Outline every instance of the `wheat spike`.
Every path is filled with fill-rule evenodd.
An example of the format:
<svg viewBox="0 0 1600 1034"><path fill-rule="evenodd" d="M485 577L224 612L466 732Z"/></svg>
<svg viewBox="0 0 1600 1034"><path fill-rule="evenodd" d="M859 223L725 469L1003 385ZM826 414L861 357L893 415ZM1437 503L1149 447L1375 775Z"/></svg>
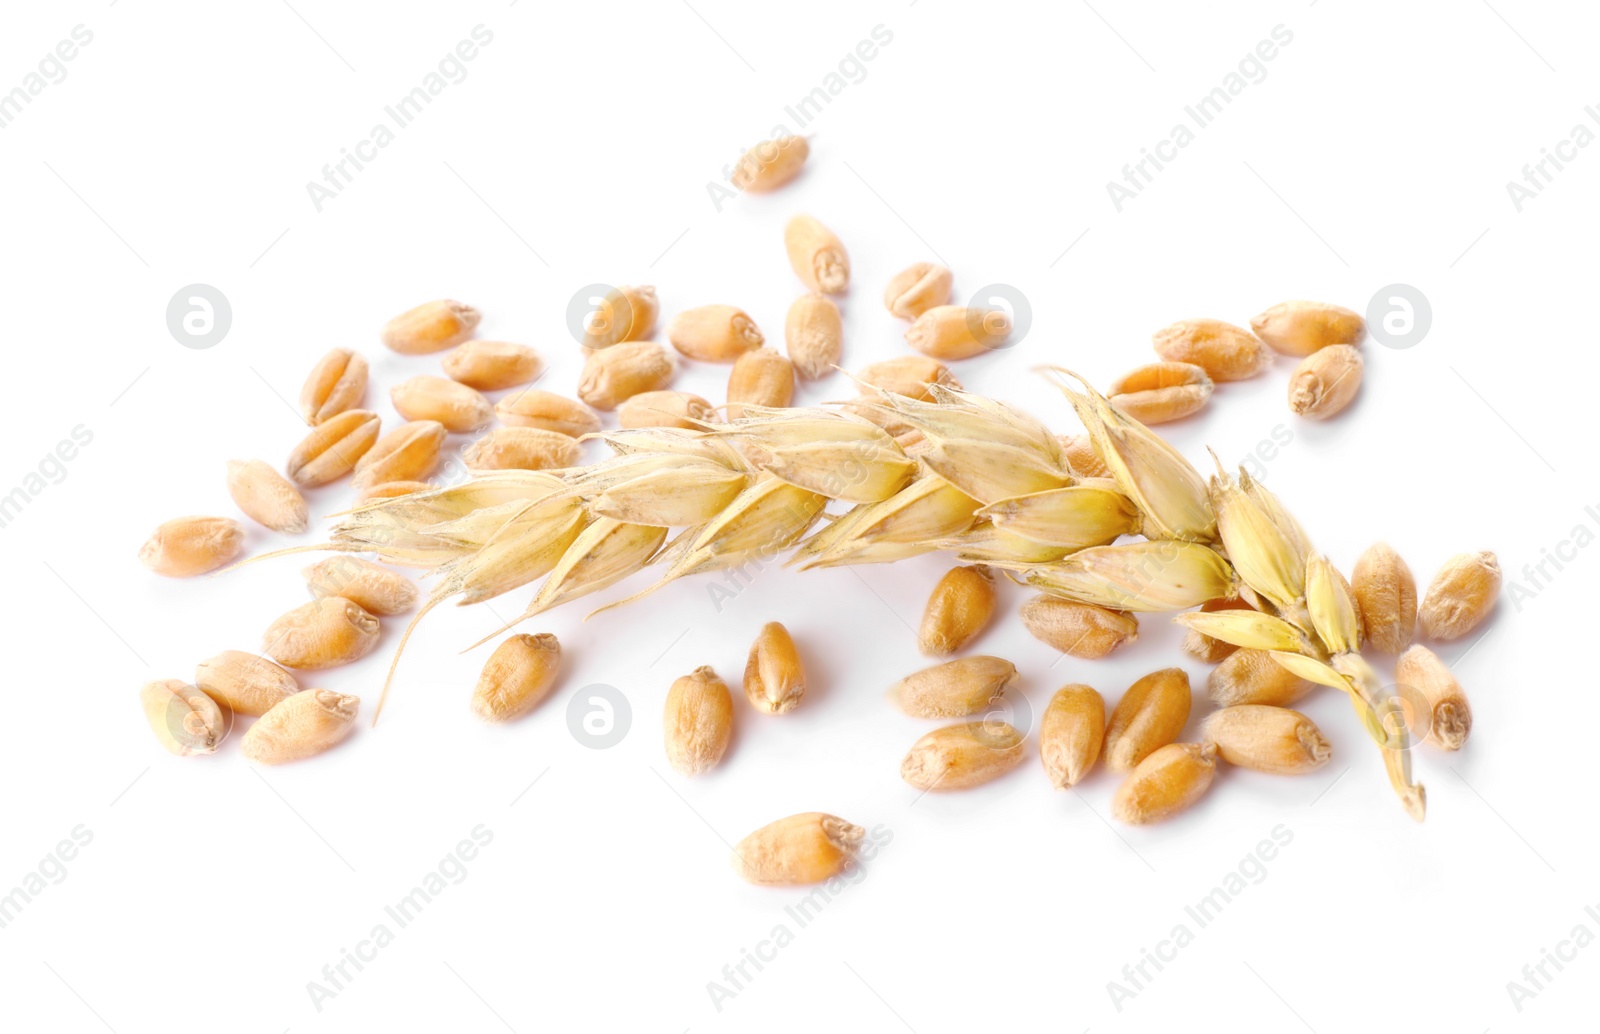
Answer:
<svg viewBox="0 0 1600 1034"><path fill-rule="evenodd" d="M1345 579L1314 551L1301 525L1260 482L1221 470L1207 482L1179 452L1068 370L1045 370L1069 401L1109 479L1074 477L1057 434L1007 404L936 383L919 400L862 384L863 396L830 409L745 407L741 420L699 423L696 430L652 427L596 434L614 453L602 462L561 472L487 472L457 486L372 501L339 515L326 549L374 553L386 561L433 571L440 581L400 640L390 675L420 618L447 599L474 604L544 578L518 622L615 584L651 565L663 569L658 581L602 610L631 602L685 576L772 560L792 549L788 563L802 570L894 561L935 551L1002 569L1012 578L1060 598L1120 611L1184 612L1216 599L1243 596L1255 609L1179 614L1177 620L1217 640L1266 651L1293 674L1346 692L1369 735L1381 746L1391 783L1409 814L1422 818L1426 793L1412 778L1406 730L1359 653L1361 632Z"/></svg>

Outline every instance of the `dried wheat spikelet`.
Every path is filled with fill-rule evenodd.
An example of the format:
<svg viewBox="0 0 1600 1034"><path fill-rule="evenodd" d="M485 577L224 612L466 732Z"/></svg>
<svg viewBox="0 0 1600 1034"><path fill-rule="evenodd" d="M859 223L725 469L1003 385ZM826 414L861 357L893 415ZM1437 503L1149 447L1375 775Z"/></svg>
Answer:
<svg viewBox="0 0 1600 1034"><path fill-rule="evenodd" d="M630 602L680 578L780 558L801 569L889 562L941 550L964 562L984 564L1055 599L1128 614L1172 612L1193 631L1283 670L1286 699L1303 689L1295 679L1344 691L1382 754L1393 788L1410 814L1421 819L1426 796L1412 776L1404 716L1362 657L1363 613L1345 577L1314 550L1303 528L1272 493L1246 474L1203 477L1182 454L1068 370L1045 369L1083 423L1099 477L1078 477L1057 434L1008 404L918 377L919 399L859 381L865 394L842 409L745 407L741 420L697 421L694 429L655 427L594 434L614 455L594 464L562 470L486 472L458 485L370 500L338 516L324 550L375 553L384 562L423 569L434 587L399 646L431 608L445 601L480 602L544 579L519 621L656 568L654 583L599 610ZM1236 598L1250 608L1190 611L1214 600ZM910 453L894 434L920 442Z"/></svg>

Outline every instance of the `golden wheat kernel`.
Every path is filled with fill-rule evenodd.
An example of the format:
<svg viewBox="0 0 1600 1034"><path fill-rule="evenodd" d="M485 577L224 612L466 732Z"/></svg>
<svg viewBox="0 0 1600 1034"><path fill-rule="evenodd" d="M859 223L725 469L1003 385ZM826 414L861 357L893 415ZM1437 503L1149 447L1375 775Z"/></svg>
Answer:
<svg viewBox="0 0 1600 1034"><path fill-rule="evenodd" d="M778 622L770 622L762 627L749 652L745 669L743 689L748 700L759 711L769 714L784 714L794 709L803 698L807 688L806 674L795 643L784 625Z"/></svg>
<svg viewBox="0 0 1600 1034"><path fill-rule="evenodd" d="M180 757L214 753L228 731L227 720L218 704L205 693L179 680L159 680L145 684L140 691L141 707L147 721L159 742L170 752Z"/></svg>
<svg viewBox="0 0 1600 1034"><path fill-rule="evenodd" d="M926 605L918 633L919 647L923 653L935 656L948 656L961 650L980 634L990 621L996 606L997 596L994 574L989 568L981 565L955 567L944 575L936 585Z"/></svg>
<svg viewBox="0 0 1600 1034"><path fill-rule="evenodd" d="M496 404L495 411L501 422L508 426L529 427L556 432L575 438L598 432L601 428L601 421L595 413L581 402L552 392L535 389L528 389L507 395Z"/></svg>
<svg viewBox="0 0 1600 1034"><path fill-rule="evenodd" d="M1145 424L1159 424L1186 418L1203 408L1213 393L1214 385L1204 369L1194 364L1177 362L1164 362L1144 365L1113 382L1107 394L1109 401L1125 414Z"/></svg>
<svg viewBox="0 0 1600 1034"><path fill-rule="evenodd" d="M813 217L804 214L794 216L785 227L785 246L791 266L805 285L812 290L828 294L842 294L849 286L850 266L847 253L838 236Z"/></svg>
<svg viewBox="0 0 1600 1034"><path fill-rule="evenodd" d="M1080 478L1113 478L1113 472L1100 457L1095 449L1092 439L1088 434L1058 436L1062 453L1068 469L1073 476Z"/></svg>
<svg viewBox="0 0 1600 1034"><path fill-rule="evenodd" d="M545 363L538 353L529 346L515 343L472 339L450 352L442 359L441 366L449 378L478 391L495 391L526 384L538 378L544 372Z"/></svg>
<svg viewBox="0 0 1600 1034"><path fill-rule="evenodd" d="M388 499L420 492L432 491L436 486L424 481L394 481L358 487L357 500L363 503L380 499Z"/></svg>
<svg viewBox="0 0 1600 1034"><path fill-rule="evenodd" d="M286 612L270 625L263 637L263 652L290 669L321 669L349 663L364 657L376 646L379 636L378 619L348 599L335 596L316 599Z"/></svg>
<svg viewBox="0 0 1600 1034"><path fill-rule="evenodd" d="M470 433L487 425L493 419L493 407L482 394L466 385L447 378L418 374L391 389L391 401L400 415L410 421L432 420L439 423L452 433Z"/></svg>
<svg viewBox="0 0 1600 1034"><path fill-rule="evenodd" d="M649 428L671 428L696 431L701 425L695 421L713 421L717 419L716 409L706 399L694 393L670 390L658 390L639 393L623 401L616 408L619 425L626 429Z"/></svg>
<svg viewBox="0 0 1600 1034"><path fill-rule="evenodd" d="M628 341L590 352L586 360L578 386L578 397L588 406L605 411L615 410L622 402L635 395L666 388L675 373L672 360L658 343L646 341Z"/></svg>
<svg viewBox="0 0 1600 1034"><path fill-rule="evenodd" d="M245 514L263 526L275 531L296 534L306 531L309 511L305 500L295 486L269 465L259 460L230 460L227 464L227 486L230 496Z"/></svg>
<svg viewBox="0 0 1600 1034"><path fill-rule="evenodd" d="M1236 705L1212 712L1202 723L1201 740L1215 745L1221 758L1235 766L1273 774L1294 775L1313 771L1326 763L1331 755L1331 747L1313 722L1302 713L1284 707L1260 705Z"/></svg>
<svg viewBox="0 0 1600 1034"><path fill-rule="evenodd" d="M1193 629L1187 629L1182 644L1184 651L1202 661L1215 664L1223 660L1240 648ZM1202 613L1212 613L1225 610L1254 610L1247 601L1241 598L1220 598L1205 602L1200 608Z"/></svg>
<svg viewBox="0 0 1600 1034"><path fill-rule="evenodd" d="M1363 375L1364 361L1358 349L1348 345L1332 345L1315 352L1303 359L1292 375L1288 386L1288 400L1291 411L1309 419L1328 419L1347 408L1359 392Z"/></svg>
<svg viewBox="0 0 1600 1034"><path fill-rule="evenodd" d="M561 655L560 645L554 634L514 634L498 645L484 665L471 699L472 711L485 721L506 721L526 713L548 696L559 674Z"/></svg>
<svg viewBox="0 0 1600 1034"><path fill-rule="evenodd" d="M1419 620L1429 638L1444 641L1457 639L1472 631L1494 609L1502 582L1502 572L1494 552L1476 552L1456 555L1447 561L1432 581L1419 606Z"/></svg>
<svg viewBox="0 0 1600 1034"><path fill-rule="evenodd" d="M773 190L792 180L802 169L809 155L809 144L805 138L792 135L786 135L770 140L763 140L744 153L732 170L730 181L736 190L761 193Z"/></svg>
<svg viewBox="0 0 1600 1034"><path fill-rule="evenodd" d="M481 320L481 313L470 306L451 300L435 300L415 307L390 320L383 329L381 336L384 344L395 352L411 355L437 352L457 345L469 338Z"/></svg>
<svg viewBox="0 0 1600 1034"><path fill-rule="evenodd" d="M1365 334L1364 318L1351 310L1329 304L1307 301L1288 301L1271 307L1251 320L1251 326L1257 336L1279 353L1296 357L1305 357L1325 347L1343 344L1352 345L1358 343Z"/></svg>
<svg viewBox="0 0 1600 1034"><path fill-rule="evenodd" d="M958 360L973 357L1003 346L1013 330L1011 319L1003 310L941 305L926 309L905 332L905 339L910 346L925 355L940 360Z"/></svg>
<svg viewBox="0 0 1600 1034"><path fill-rule="evenodd" d="M1131 770L1154 751L1174 742L1181 733L1188 719L1192 701L1188 676L1182 669L1168 668L1146 675L1134 683L1118 702L1108 719L1103 750L1106 768L1119 772Z"/></svg>
<svg viewBox="0 0 1600 1034"><path fill-rule="evenodd" d="M1047 706L1040 721L1040 748L1043 765L1052 786L1058 789L1070 788L1082 780L1093 767L1101 754L1106 718L1104 699L1096 690L1082 684L1071 684L1058 689Z"/></svg>
<svg viewBox="0 0 1600 1034"><path fill-rule="evenodd" d="M582 447L575 439L557 432L527 427L503 427L493 429L467 445L461 453L463 463L469 469L476 471L519 469L526 470L562 469L577 466Z"/></svg>
<svg viewBox="0 0 1600 1034"><path fill-rule="evenodd" d="M890 280L885 290L884 303L890 313L900 318L913 321L930 308L949 304L954 276L948 268L934 263L918 262L901 271Z"/></svg>
<svg viewBox="0 0 1600 1034"><path fill-rule="evenodd" d="M1166 820L1189 807L1205 794L1214 779L1216 747L1210 744L1172 743L1161 748L1144 759L1115 791L1112 802L1113 815L1120 821L1131 824L1147 824Z"/></svg>
<svg viewBox="0 0 1600 1034"><path fill-rule="evenodd" d="M1180 321L1155 332L1153 339L1155 351L1164 361L1199 365L1213 381L1233 381L1252 377L1271 362L1271 353L1263 342L1248 331L1220 320L1200 318Z"/></svg>
<svg viewBox="0 0 1600 1034"><path fill-rule="evenodd" d="M222 706L237 714L259 716L278 702L299 691L298 683L290 672L269 659L242 651L227 650L199 663L196 668L195 686Z"/></svg>
<svg viewBox="0 0 1600 1034"><path fill-rule="evenodd" d="M901 778L913 787L925 791L956 791L982 785L1016 768L1025 759L1025 739L1022 733L1007 723L996 721L979 721L948 726L926 734L913 745L901 764Z"/></svg>
<svg viewBox="0 0 1600 1034"><path fill-rule="evenodd" d="M609 290L584 325L580 343L585 349L601 349L621 342L647 339L654 331L659 313L659 301L654 287L621 285Z"/></svg>
<svg viewBox="0 0 1600 1034"><path fill-rule="evenodd" d="M806 379L818 379L829 375L842 359L842 319L836 304L823 294L813 292L798 297L789 307L785 324L785 342L788 356L796 371Z"/></svg>
<svg viewBox="0 0 1600 1034"><path fill-rule="evenodd" d="M313 598L343 597L373 615L391 616L408 611L415 605L418 595L417 585L408 578L377 563L347 555L336 555L322 560L305 568L302 573Z"/></svg>
<svg viewBox="0 0 1600 1034"><path fill-rule="evenodd" d="M888 695L900 710L913 717L940 718L968 716L984 710L1018 682L1020 677L1013 663L997 657L978 655L949 661L915 672L890 687Z"/></svg>
<svg viewBox="0 0 1600 1034"><path fill-rule="evenodd" d="M1305 697L1315 688L1314 684L1280 665L1268 651L1245 648L1239 648L1222 660L1210 674L1207 685L1208 698L1221 708L1249 704L1287 706Z"/></svg>
<svg viewBox="0 0 1600 1034"><path fill-rule="evenodd" d="M684 775L696 775L717 765L724 755L731 740L733 724L733 704L729 687L709 666L704 666L674 681L667 694L664 710L664 737L666 757L674 769Z"/></svg>
<svg viewBox="0 0 1600 1034"><path fill-rule="evenodd" d="M1039 594L1025 603L1020 612L1022 622L1030 634L1058 651L1080 659L1091 660L1103 658L1121 645L1137 640L1138 622L1132 614L1068 600L1047 594Z"/></svg>
<svg viewBox="0 0 1600 1034"><path fill-rule="evenodd" d="M276 704L251 726L242 740L242 753L250 760L264 764L280 764L303 759L326 751L346 738L353 729L360 698L323 689L312 688L302 691Z"/></svg>
<svg viewBox="0 0 1600 1034"><path fill-rule="evenodd" d="M1352 572L1351 587L1365 630L1368 644L1380 652L1396 656L1411 645L1415 632L1418 603L1415 579L1409 567L1394 549L1385 543L1377 543L1367 549L1358 559Z"/></svg>
<svg viewBox="0 0 1600 1034"><path fill-rule="evenodd" d="M855 373L854 378L864 384L917 401L933 401L932 386L937 385L959 390L963 387L945 364L933 358L920 356L902 356L870 364Z"/></svg>
<svg viewBox="0 0 1600 1034"><path fill-rule="evenodd" d="M1472 724L1472 712L1466 696L1459 682L1440 658L1428 648L1418 644L1405 651L1397 661L1395 679L1398 685L1422 694L1430 713L1427 721L1426 742L1446 750L1458 750L1468 738Z"/></svg>
<svg viewBox="0 0 1600 1034"><path fill-rule="evenodd" d="M140 548L139 558L145 566L156 573L170 577L191 577L214 570L234 559L243 547L244 530L238 522L223 517L189 516L163 522Z"/></svg>
<svg viewBox="0 0 1600 1034"><path fill-rule="evenodd" d="M863 828L826 813L814 812L793 815L764 826L742 839L734 849L732 860L735 870L748 882L759 885L803 885L821 883L850 869L867 833Z"/></svg>
<svg viewBox="0 0 1600 1034"><path fill-rule="evenodd" d="M742 309L729 305L713 304L690 309L679 313L668 323L667 334L670 342L676 350L685 356L699 361L731 363L745 352L761 347L765 338L753 321Z"/></svg>
<svg viewBox="0 0 1600 1034"><path fill-rule="evenodd" d="M380 423L377 414L364 410L346 410L317 425L292 449L284 470L291 480L303 487L318 487L349 474L378 438Z"/></svg>
<svg viewBox="0 0 1600 1034"><path fill-rule="evenodd" d="M368 379L368 364L362 356L348 349L336 348L329 351L312 370L302 388L299 401L302 415L308 424L315 426L342 412L358 407L364 395Z"/></svg>
<svg viewBox="0 0 1600 1034"><path fill-rule="evenodd" d="M358 488L390 481L413 481L425 478L436 469L446 434L444 426L432 419L405 423L383 435L355 464L355 482Z"/></svg>
<svg viewBox="0 0 1600 1034"><path fill-rule="evenodd" d="M789 360L770 347L765 347L740 355L730 372L727 390L727 419L740 420L745 414L745 405L773 408L787 407L792 400L795 384L794 367Z"/></svg>

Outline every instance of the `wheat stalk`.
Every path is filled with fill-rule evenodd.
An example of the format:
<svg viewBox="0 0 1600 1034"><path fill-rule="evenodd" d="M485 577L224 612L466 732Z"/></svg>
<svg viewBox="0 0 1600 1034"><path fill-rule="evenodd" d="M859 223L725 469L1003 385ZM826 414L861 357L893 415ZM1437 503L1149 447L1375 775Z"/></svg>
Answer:
<svg viewBox="0 0 1600 1034"><path fill-rule="evenodd" d="M884 392L850 404L849 411L745 407L744 418L691 431L651 428L597 434L616 454L596 465L555 472L495 472L449 488L372 501L341 516L325 549L374 552L389 562L427 569L439 582L402 639L394 665L421 616L448 599L474 604L546 578L519 621L608 587L650 565L665 569L654 585L609 607L629 602L679 578L770 559L793 548L790 564L802 568L889 562L938 550L1004 569L1015 579L1054 596L1122 611L1181 612L1218 598L1243 596L1255 609L1180 613L1176 619L1208 637L1265 651L1295 675L1344 691L1382 752L1391 783L1410 815L1422 819L1426 795L1411 775L1408 733L1394 703L1381 698L1379 677L1360 657L1360 628L1347 582L1312 549L1305 532L1274 495L1244 473L1204 478L1178 451L1067 370L1046 369L1084 424L1107 479L1075 475L1058 438L1036 420L999 401L937 385L926 402ZM850 504L838 514L824 512L833 501Z"/></svg>

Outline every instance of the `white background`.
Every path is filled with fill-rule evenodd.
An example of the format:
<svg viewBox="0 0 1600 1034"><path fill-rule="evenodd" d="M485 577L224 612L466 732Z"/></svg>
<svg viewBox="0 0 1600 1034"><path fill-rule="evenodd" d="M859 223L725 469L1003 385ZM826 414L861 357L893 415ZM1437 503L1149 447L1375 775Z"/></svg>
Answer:
<svg viewBox="0 0 1600 1034"><path fill-rule="evenodd" d="M0 37L0 90L10 90L80 23L94 39L0 134L5 220L0 270L9 370L0 494L18 486L77 424L94 438L0 533L10 602L0 890L19 884L80 824L94 839L0 933L5 1026L14 1030L914 1030L1565 1031L1593 1025L1600 948L1586 947L1518 1010L1506 986L1581 925L1600 935L1593 812L1592 550L1536 588L1523 571L1600 517L1591 445L1596 147L1585 150L1518 212L1505 185L1591 117L1594 17L1574 4L1482 2L1006 3L348 4L11 4ZM167 757L143 726L136 690L226 648L253 649L269 621L304 598L297 557L191 582L155 578L134 557L155 524L187 512L237 515L223 488L224 460L258 455L278 465L304 430L285 401L328 347L357 347L373 362L372 404L392 423L387 387L438 362L387 354L376 338L384 319L429 297L459 297L486 313L480 335L532 343L551 364L540 387L571 394L581 358L562 321L571 293L592 282L657 284L664 316L710 301L744 306L776 342L797 283L784 259L780 227L799 210L819 216L850 246L846 366L907 352L879 297L888 277L911 261L945 259L963 297L986 283L1015 284L1035 315L1019 346L958 368L962 380L1072 431L1069 409L1029 368L1060 362L1102 383L1151 357L1151 330L1202 314L1240 322L1285 297L1324 298L1362 311L1384 284L1412 284L1432 302L1432 330L1407 351L1369 342L1359 403L1328 425L1301 423L1285 409L1286 360L1169 433L1190 457L1240 461L1276 431L1293 436L1264 475L1340 567L1382 537L1426 580L1452 552L1492 548L1531 598L1504 599L1484 638L1441 648L1471 694L1477 726L1464 751L1419 754L1430 814L1415 826L1388 791L1376 751L1332 692L1304 704L1336 748L1329 767L1296 780L1225 770L1200 806L1159 828L1114 827L1106 772L1069 794L1050 790L1036 760L981 791L922 797L897 778L899 757L931 724L901 716L882 699L888 683L924 664L910 631L944 560L804 574L772 568L719 613L700 579L584 624L579 603L529 625L562 639L562 687L524 722L485 728L466 707L484 652L456 653L521 607L531 590L430 618L415 637L381 727L365 723L401 623L367 661L301 680L363 697L361 729L334 753L280 769L254 769L231 742L214 758ZM686 781L664 763L657 717L670 679L709 663L736 686L750 639L770 619L795 632L813 683L801 709L776 720L739 705L735 744L720 769ZM778 816L821 809L893 835L864 873L803 930L784 912L806 892L748 887L728 869L728 844ZM1087 681L1112 701L1140 674L1175 663L1204 685L1166 618L1145 617L1139 642L1100 663L1062 659L1023 632L1009 585L1000 618L974 648L1015 660L1035 713L1061 683ZM879 24L894 37L812 123L811 165L789 190L713 206L706 185L826 76ZM1294 35L1252 84L1119 214L1105 189L1280 24ZM480 23L494 41L320 213L305 190ZM481 823L494 838L453 884L318 1011L306 990ZM620 687L633 703L631 733L609 751L580 746L563 717L570 695L594 682ZM168 299L190 283L216 285L233 305L230 334L207 351L180 347L165 326ZM1186 914L1281 825L1293 839L1204 930ZM1183 923L1195 939L1119 1009L1106 988ZM718 1011L707 989L782 924L795 936ZM686 364L676 384L722 401L727 369ZM311 494L319 516L349 503L344 483ZM252 529L251 551L314 542ZM846 396L837 377L802 390L807 404Z"/></svg>

